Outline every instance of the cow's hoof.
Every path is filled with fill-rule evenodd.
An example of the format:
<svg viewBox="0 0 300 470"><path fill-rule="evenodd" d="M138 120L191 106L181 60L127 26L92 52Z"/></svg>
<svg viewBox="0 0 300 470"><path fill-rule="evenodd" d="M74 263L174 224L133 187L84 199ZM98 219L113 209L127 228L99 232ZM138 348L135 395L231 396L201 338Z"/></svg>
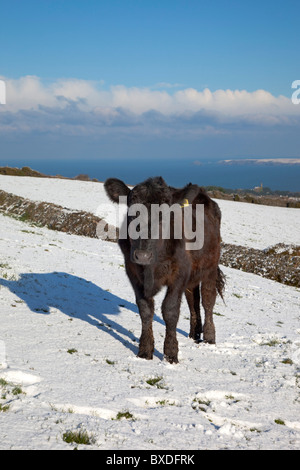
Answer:
<svg viewBox="0 0 300 470"><path fill-rule="evenodd" d="M215 328L213 324L209 323L206 325L205 323L204 328L203 339L205 343L211 344L215 344L216 343L216 339Z"/></svg>
<svg viewBox="0 0 300 470"><path fill-rule="evenodd" d="M203 342L207 344L214 344L212 345L216 344L216 343L215 339L204 339L204 341Z"/></svg>
<svg viewBox="0 0 300 470"><path fill-rule="evenodd" d="M189 338L193 339L196 344L197 342L197 344L201 342L202 341L201 338L201 333L193 333L195 334L190 333L189 336Z"/></svg>
<svg viewBox="0 0 300 470"><path fill-rule="evenodd" d="M177 356L168 356L166 355L164 356L167 361L171 364L176 364L178 363L178 359Z"/></svg>
<svg viewBox="0 0 300 470"><path fill-rule="evenodd" d="M153 355L152 353L140 352L139 352L137 356L137 357L148 360L152 360L153 359Z"/></svg>

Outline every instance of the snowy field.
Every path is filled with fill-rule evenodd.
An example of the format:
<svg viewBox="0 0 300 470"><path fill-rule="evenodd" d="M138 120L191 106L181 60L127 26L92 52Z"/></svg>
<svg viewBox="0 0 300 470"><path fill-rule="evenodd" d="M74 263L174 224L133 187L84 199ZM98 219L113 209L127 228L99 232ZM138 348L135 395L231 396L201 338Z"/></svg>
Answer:
<svg viewBox="0 0 300 470"><path fill-rule="evenodd" d="M140 321L131 288L125 274L123 258L116 244L52 231L34 226L0 214L0 449L71 449L75 446L64 442L63 437L67 431L87 431L92 443L78 448L99 449L193 450L200 449L300 449L300 290L249 274L223 267L228 280L224 304L219 297L215 307L217 345L197 344L188 338L189 324L187 303L183 300L178 328L179 364L171 365L163 360L163 343L165 330L160 311L163 292L156 297L156 313L154 321L155 349L153 362L137 358ZM300 210L258 206L218 200L223 214L222 238L225 242L261 248L280 242L299 244ZM48 201L74 209L83 209L95 213L105 205L107 219L113 215L100 183L0 176L0 189L35 200Z"/></svg>
<svg viewBox="0 0 300 470"><path fill-rule="evenodd" d="M300 213L298 209L257 205L223 200L217 200L222 212L222 238L224 242L262 249L278 243L295 244L300 244ZM35 201L51 202L71 209L87 211L103 217L113 225L117 225L116 212L105 193L103 184L99 183L56 179L8 176L0 175L0 189Z"/></svg>

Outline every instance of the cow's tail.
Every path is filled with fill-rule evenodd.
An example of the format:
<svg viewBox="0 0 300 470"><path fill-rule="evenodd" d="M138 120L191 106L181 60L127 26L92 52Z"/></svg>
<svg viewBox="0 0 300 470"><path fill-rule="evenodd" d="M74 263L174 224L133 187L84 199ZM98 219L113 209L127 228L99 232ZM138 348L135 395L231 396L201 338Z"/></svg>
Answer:
<svg viewBox="0 0 300 470"><path fill-rule="evenodd" d="M218 266L217 278L216 283L216 288L218 293L223 300L224 302L224 293L226 281L225 275L224 274Z"/></svg>

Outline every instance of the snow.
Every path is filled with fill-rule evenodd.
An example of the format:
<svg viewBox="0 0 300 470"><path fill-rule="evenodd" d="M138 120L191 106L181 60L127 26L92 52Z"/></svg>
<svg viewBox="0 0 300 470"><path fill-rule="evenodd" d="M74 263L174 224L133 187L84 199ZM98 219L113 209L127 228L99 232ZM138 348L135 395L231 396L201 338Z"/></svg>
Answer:
<svg viewBox="0 0 300 470"><path fill-rule="evenodd" d="M215 306L217 345L197 344L188 338L189 318L187 303L183 300L177 334L179 342L179 364L171 365L163 359L163 344L165 329L160 310L164 291L156 297L156 312L154 320L155 351L153 362L136 358L141 325L132 290L124 270L124 261L117 244L48 230L0 214L0 449L71 449L77 445L63 441L63 434L68 431L84 430L95 439L90 446L81 444L78 448L101 449L191 450L200 449L300 449L300 290L254 275L222 267L227 277L225 303L219 298ZM297 243L300 211L291 209L271 208L272 215L261 206L219 200L223 215L223 241L263 247L282 241ZM0 188L31 199L48 201L73 209L83 209L94 213L100 205L108 204L101 183L10 177L0 177ZM121 418L120 413L130 413Z"/></svg>

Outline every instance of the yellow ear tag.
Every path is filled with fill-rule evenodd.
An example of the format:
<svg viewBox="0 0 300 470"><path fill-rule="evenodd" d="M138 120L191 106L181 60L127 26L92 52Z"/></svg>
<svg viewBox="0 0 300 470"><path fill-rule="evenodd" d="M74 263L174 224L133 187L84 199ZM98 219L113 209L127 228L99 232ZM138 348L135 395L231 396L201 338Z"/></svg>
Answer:
<svg viewBox="0 0 300 470"><path fill-rule="evenodd" d="M185 207L189 206L189 202L188 199L185 199L183 204L181 206L182 208Z"/></svg>

